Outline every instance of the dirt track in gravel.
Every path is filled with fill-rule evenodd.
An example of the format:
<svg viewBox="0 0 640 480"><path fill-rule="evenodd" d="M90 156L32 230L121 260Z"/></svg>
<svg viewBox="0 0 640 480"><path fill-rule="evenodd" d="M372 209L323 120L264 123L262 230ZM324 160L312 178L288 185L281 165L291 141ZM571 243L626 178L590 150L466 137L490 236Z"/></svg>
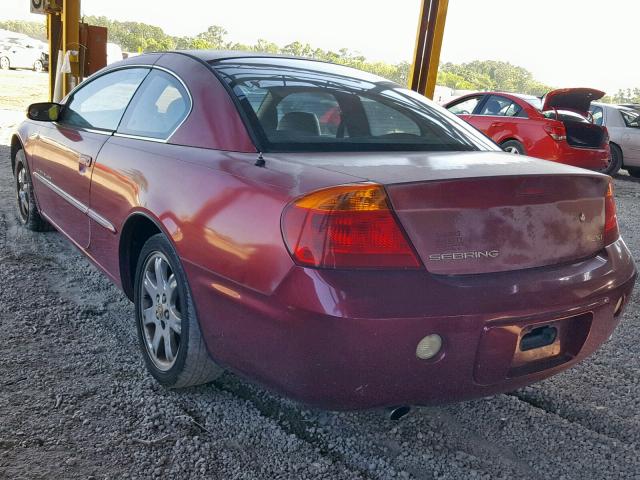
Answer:
<svg viewBox="0 0 640 480"><path fill-rule="evenodd" d="M101 478L336 479L414 478L419 479L640 479L640 331L637 293L613 339L588 361L565 373L512 394L443 407L416 409L400 423L389 422L377 412L339 413L312 411L228 374L214 384L181 391L167 391L155 384L144 370L136 342L131 303L114 286L57 233L35 234L18 228L14 214L14 198L8 146L0 144L0 478ZM640 253L640 184L623 175L616 181L621 229L632 251ZM17 116L10 113L0 117L0 143L5 143Z"/></svg>

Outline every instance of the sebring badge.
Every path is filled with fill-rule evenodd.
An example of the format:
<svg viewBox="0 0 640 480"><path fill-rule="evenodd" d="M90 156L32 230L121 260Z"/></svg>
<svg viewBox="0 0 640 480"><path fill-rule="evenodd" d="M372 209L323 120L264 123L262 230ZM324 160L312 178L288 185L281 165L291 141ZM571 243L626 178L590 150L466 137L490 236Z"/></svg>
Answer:
<svg viewBox="0 0 640 480"><path fill-rule="evenodd" d="M489 251L481 251L459 252L453 252L437 254L433 254L429 255L429 261L438 261L461 260L482 259L497 258L501 253L497 250L493 250Z"/></svg>

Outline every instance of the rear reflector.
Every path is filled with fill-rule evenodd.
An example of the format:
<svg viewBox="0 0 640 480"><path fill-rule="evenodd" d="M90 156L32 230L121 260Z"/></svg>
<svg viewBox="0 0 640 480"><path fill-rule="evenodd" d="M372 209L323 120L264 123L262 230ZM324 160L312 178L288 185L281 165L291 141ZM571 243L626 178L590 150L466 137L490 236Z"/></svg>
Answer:
<svg viewBox="0 0 640 480"><path fill-rule="evenodd" d="M406 238L389 206L386 194L382 186L374 184L356 184L328 188L312 193L293 202L285 208L282 218L282 227L285 243L294 260L300 265L324 268L420 268L421 265Z"/></svg>
<svg viewBox="0 0 640 480"><path fill-rule="evenodd" d="M605 196L605 216L604 239L604 246L608 245L616 241L619 237L619 232L615 201L613 191L613 181L610 179Z"/></svg>

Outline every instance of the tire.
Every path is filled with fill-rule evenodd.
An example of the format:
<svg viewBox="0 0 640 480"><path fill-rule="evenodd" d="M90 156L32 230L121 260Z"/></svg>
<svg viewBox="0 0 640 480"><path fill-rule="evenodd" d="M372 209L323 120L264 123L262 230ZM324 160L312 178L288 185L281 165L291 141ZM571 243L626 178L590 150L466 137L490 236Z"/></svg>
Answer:
<svg viewBox="0 0 640 480"><path fill-rule="evenodd" d="M19 150L16 154L15 160L14 183L16 194L16 206L18 219L23 226L30 230L38 232L48 231L52 230L50 224L43 219L39 213L33 192L33 188L29 171L25 155L23 150Z"/></svg>
<svg viewBox="0 0 640 480"><path fill-rule="evenodd" d="M44 68L42 61L38 60L36 60L33 65L33 70L36 72L41 72L45 69Z"/></svg>
<svg viewBox="0 0 640 480"><path fill-rule="evenodd" d="M640 178L640 168L634 167L626 167L626 169L631 177L638 178Z"/></svg>
<svg viewBox="0 0 640 480"><path fill-rule="evenodd" d="M611 155L608 163L607 167L601 170L601 172L611 176L613 176L618 173L623 164L623 155L621 150L618 146L614 144L610 144Z"/></svg>
<svg viewBox="0 0 640 480"><path fill-rule="evenodd" d="M223 369L216 365L210 358L203 339L187 280L179 259L168 239L161 233L150 238L142 248L136 269L134 299L139 343L148 371L162 385L168 388L182 388L211 382L223 374Z"/></svg>
<svg viewBox="0 0 640 480"><path fill-rule="evenodd" d="M515 140L510 140L501 144L502 149L506 152L514 154L522 155L526 155L526 151L523 145L519 142Z"/></svg>
<svg viewBox="0 0 640 480"><path fill-rule="evenodd" d="M0 58L0 69L3 70L9 70L11 67L9 58L5 56L1 57Z"/></svg>

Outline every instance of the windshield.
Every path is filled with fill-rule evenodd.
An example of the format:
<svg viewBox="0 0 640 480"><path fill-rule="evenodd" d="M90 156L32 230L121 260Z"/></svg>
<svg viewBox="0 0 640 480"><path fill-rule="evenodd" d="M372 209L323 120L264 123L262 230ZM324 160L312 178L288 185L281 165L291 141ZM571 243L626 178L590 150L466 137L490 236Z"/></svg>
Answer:
<svg viewBox="0 0 640 480"><path fill-rule="evenodd" d="M417 94L381 78L343 66L303 60L278 58L246 58L210 62L212 66L229 86L238 100L245 115L265 151L403 151L462 151L494 149L494 145L454 116Z"/></svg>

